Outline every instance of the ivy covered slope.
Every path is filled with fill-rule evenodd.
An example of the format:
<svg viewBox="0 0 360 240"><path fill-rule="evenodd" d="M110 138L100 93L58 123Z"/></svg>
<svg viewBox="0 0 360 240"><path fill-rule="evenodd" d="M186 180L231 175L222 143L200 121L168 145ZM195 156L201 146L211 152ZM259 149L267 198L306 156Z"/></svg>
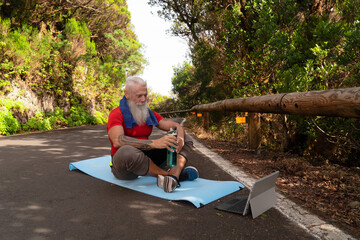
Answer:
<svg viewBox="0 0 360 240"><path fill-rule="evenodd" d="M223 99L254 96L290 92L296 92L360 86L360 0L301 0L242 0L238 1L226 0L197 0L193 1L175 0L150 0L151 4L161 7L160 16L173 21L172 33L187 39L191 50L191 63L187 62L175 68L175 75L172 80L173 90L178 96L178 105L183 109L187 109L197 104L218 101ZM357 119L325 118L320 117L308 118L293 116L284 117L273 124L274 118L265 116L261 119L269 125L271 134L264 136L263 145L278 148L281 144L279 139L288 138L288 145L284 148L303 154L316 156L315 149L321 149L317 152L328 152L329 159L336 161L343 159L349 164L360 165L360 123ZM234 117L224 120L225 126L230 126L234 121ZM273 126L280 126L280 132ZM219 120L219 115L212 118Z"/></svg>
<svg viewBox="0 0 360 240"><path fill-rule="evenodd" d="M82 0L64 1L37 0L33 1L20 0L0 1L0 135L7 135L25 131L38 130L47 130L63 126L76 126L84 124L101 124L106 122L108 112L118 104L121 86L124 82L127 75L136 74L141 71L145 61L140 51L141 46L130 26L130 14L127 8L126 1L118 0L83 1Z"/></svg>

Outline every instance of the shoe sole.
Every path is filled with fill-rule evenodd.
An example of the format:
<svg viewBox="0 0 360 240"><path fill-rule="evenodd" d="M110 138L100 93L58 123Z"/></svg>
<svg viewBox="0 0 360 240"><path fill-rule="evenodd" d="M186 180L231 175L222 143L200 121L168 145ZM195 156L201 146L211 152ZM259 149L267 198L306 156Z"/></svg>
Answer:
<svg viewBox="0 0 360 240"><path fill-rule="evenodd" d="M164 191L168 193L173 191L177 187L177 183L175 179L169 176L158 175L157 184L158 187L163 189Z"/></svg>

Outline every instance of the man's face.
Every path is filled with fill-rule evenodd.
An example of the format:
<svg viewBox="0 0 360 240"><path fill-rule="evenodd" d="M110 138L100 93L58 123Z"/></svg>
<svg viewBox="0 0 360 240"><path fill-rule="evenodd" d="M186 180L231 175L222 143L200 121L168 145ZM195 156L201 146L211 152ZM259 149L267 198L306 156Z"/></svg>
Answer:
<svg viewBox="0 0 360 240"><path fill-rule="evenodd" d="M135 83L135 84L131 90L130 92L125 92L126 98L128 99L137 105L142 105L146 103L147 97L147 90L146 86L142 86L141 84Z"/></svg>

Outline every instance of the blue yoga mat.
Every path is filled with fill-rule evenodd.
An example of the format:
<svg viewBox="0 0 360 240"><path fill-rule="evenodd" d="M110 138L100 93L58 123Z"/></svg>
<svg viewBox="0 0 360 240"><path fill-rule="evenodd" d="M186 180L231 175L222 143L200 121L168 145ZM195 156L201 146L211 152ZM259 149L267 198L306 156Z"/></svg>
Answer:
<svg viewBox="0 0 360 240"><path fill-rule="evenodd" d="M155 177L147 176L140 177L134 180L120 180L114 177L109 166L110 160L110 156L106 156L102 157L96 158L70 163L69 168L71 170L75 170L77 169L93 177L118 185L123 187L168 200L185 200L191 202L198 208L209 203L243 188L245 187L241 183L234 181L216 181L199 178L193 181L187 181L181 182L181 187L177 188L172 193L167 193L158 187L157 186L157 180Z"/></svg>

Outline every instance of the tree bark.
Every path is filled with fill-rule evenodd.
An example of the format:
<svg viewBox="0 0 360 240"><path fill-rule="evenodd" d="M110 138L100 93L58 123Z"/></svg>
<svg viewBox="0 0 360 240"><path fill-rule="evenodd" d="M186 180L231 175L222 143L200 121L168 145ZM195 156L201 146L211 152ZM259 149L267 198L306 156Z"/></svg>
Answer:
<svg viewBox="0 0 360 240"><path fill-rule="evenodd" d="M260 113L271 113L288 114L308 116L322 116L341 117L360 118L360 87L353 88L349 88L317 91L288 93L252 97L244 98L228 99L208 104L197 105L190 109L192 111L204 112L219 111L257 112Z"/></svg>

